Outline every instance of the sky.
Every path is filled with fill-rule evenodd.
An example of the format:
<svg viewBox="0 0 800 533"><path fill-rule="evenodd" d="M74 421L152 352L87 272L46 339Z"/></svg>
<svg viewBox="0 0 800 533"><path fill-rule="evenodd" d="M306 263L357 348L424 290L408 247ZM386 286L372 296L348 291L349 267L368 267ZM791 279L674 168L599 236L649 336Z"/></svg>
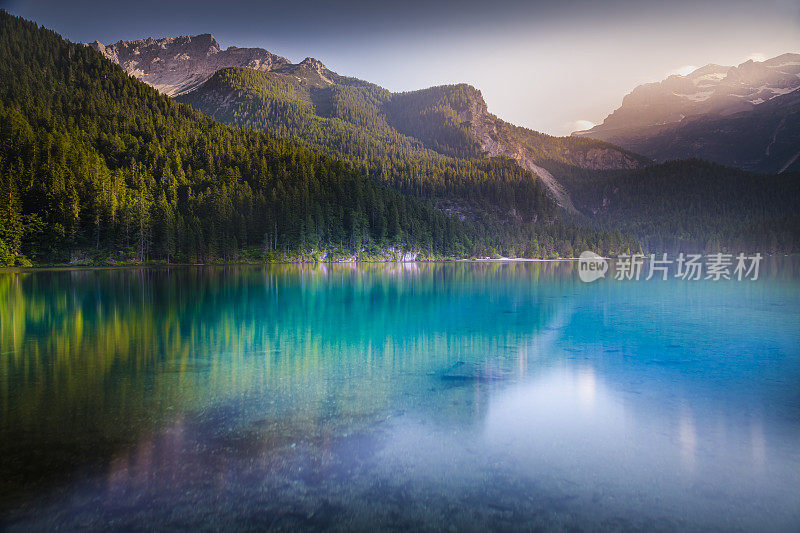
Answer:
<svg viewBox="0 0 800 533"><path fill-rule="evenodd" d="M172 0L123 2L79 0L0 0L0 7L52 29L74 42L111 41L212 33L222 46L258 46L296 62L308 56L316 57L337 73L364 79L394 91L414 90L447 83L467 82L481 90L491 112L512 123L554 135L564 135L602 121L635 86L710 63L736 65L748 59L764 59L788 52L800 52L800 0L663 0L656 2L628 0L552 0L547 2L512 0L409 0L393 2L346 0L335 2L296 0L278 2L222 0Z"/></svg>

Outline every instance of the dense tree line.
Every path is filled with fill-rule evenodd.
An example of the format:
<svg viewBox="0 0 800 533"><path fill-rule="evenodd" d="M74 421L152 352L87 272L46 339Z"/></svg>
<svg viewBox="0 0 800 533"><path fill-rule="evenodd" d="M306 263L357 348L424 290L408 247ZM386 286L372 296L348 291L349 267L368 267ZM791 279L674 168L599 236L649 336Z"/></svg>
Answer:
<svg viewBox="0 0 800 533"><path fill-rule="evenodd" d="M577 248L591 247L601 251L638 247L636 242L615 232L600 232L558 222L552 203L519 168L509 162L443 162L429 157L419 166L400 151L373 159L364 144L362 164L404 169L396 179L383 181L366 178L356 159L337 160L296 143L259 132L228 127L187 106L175 102L127 74L91 48L69 42L35 24L2 12L0 16L0 259L4 264L24 262L23 255L39 262L63 262L85 255L97 260L165 260L170 261L235 260L244 253L263 257L287 252L338 248L357 253L378 246L414 248L432 255L462 256L495 254L537 256L569 255ZM352 121L373 122L348 104L352 90L370 94L370 87L343 87L340 95L331 99L331 116L349 113ZM500 205L512 206L510 212L499 212ZM340 130L358 136L358 130Z"/></svg>
<svg viewBox="0 0 800 533"><path fill-rule="evenodd" d="M483 155L481 147L477 140L472 134L469 123L462 119L463 115L481 99L479 91L468 85L461 84L434 87L424 90L401 93L394 96L387 106L387 112L397 129L421 141L426 146L440 153L461 158L477 158Z"/></svg>
<svg viewBox="0 0 800 533"><path fill-rule="evenodd" d="M639 237L646 249L669 251L674 250L729 251L744 250L767 252L800 252L800 174L761 175L695 159L668 162L630 171L590 171L553 162L545 164L552 172L557 172L570 194L575 206L602 227L618 229Z"/></svg>
<svg viewBox="0 0 800 533"><path fill-rule="evenodd" d="M556 218L557 208L533 174L511 162L496 158L487 159L466 118L486 110L480 91L467 84L441 86L407 93L392 93L376 85L329 73L336 83L321 82L317 73L299 65L289 73L263 72L245 68L223 68L201 87L177 99L227 124L264 131L279 136L297 140L310 147L349 161L364 174L409 194L429 198L461 198L475 211L491 210L501 215L516 214L527 220ZM524 145L534 160L557 160L575 164L588 150L607 148L626 153L618 148L592 139L554 137L518 127L493 119L502 128L502 135L513 143ZM640 163L647 160L640 156L627 154Z"/></svg>
<svg viewBox="0 0 800 533"><path fill-rule="evenodd" d="M513 212L525 221L556 218L556 206L532 174L510 161L481 159L476 146L466 149L456 148L470 139L468 127L454 125L453 112L442 106L423 111L415 107L400 114L404 95L394 95L375 85L316 85L314 76L307 78L241 68L227 68L219 71L200 89L178 97L178 101L188 104L227 124L260 130L281 137L298 140L310 147L347 160L358 170L375 180L417 197L459 199L473 211L490 212L502 218ZM417 112L430 117L431 130L426 135L414 129L417 138L399 132L394 115L413 117ZM428 147L422 139L439 138L439 151L454 152L458 157L447 157ZM428 108L429 102L423 98L418 105Z"/></svg>

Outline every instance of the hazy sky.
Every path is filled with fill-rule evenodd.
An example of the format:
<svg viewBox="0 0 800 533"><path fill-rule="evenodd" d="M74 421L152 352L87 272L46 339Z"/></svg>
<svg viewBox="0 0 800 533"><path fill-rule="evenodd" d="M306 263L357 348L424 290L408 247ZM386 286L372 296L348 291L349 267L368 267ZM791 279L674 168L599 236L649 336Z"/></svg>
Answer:
<svg viewBox="0 0 800 533"><path fill-rule="evenodd" d="M213 33L222 46L260 46L296 62L312 55L338 73L366 79L394 91L411 90L447 83L467 82L482 90L490 111L511 122L551 134L565 135L575 129L577 121L599 122L621 103L622 97L637 84L660 79L689 65L738 64L750 57L763 58L786 52L800 52L800 0L723 1L717 0L608 1L554 0L547 2L496 0L466 1L412 0L389 2L350 0L331 2L288 0L277 2L221 0L184 2L175 0L117 2L105 1L0 0L0 4L11 12L33 20L74 41L115 42L120 39Z"/></svg>

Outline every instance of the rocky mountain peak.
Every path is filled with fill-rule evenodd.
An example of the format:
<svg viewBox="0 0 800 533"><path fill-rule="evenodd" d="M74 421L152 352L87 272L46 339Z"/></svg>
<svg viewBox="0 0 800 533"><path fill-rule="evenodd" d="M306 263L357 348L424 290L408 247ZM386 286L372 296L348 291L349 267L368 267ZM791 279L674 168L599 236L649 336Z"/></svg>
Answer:
<svg viewBox="0 0 800 533"><path fill-rule="evenodd" d="M286 64L278 66L272 70L277 73L291 76L298 80L316 87L322 87L332 85L337 75L326 67L322 62L317 59L307 56L304 60L297 64Z"/></svg>
<svg viewBox="0 0 800 533"><path fill-rule="evenodd" d="M677 75L680 78L684 78L692 81L696 83L706 84L713 83L713 80L720 80L724 78L732 67L715 64L708 64L699 68L698 68L684 76Z"/></svg>
<svg viewBox="0 0 800 533"><path fill-rule="evenodd" d="M736 66L706 65L684 76L674 75L658 82L641 85L624 97L622 105L608 116L601 125L573 134L604 140L660 161L695 157L759 172L782 172L798 159L798 137L797 106L800 99L800 54L786 53L764 61L748 60Z"/></svg>
<svg viewBox="0 0 800 533"><path fill-rule="evenodd" d="M661 81L638 86L630 93L624 97L622 106L609 115L604 122L590 130L575 132L576 135L584 135L624 145L625 132L637 130L636 135L651 135L656 131L695 117L709 114L726 115L748 111L765 102L800 88L800 54L787 53L765 61L748 60L737 66L728 66L708 64L686 75L672 75Z"/></svg>
<svg viewBox="0 0 800 533"><path fill-rule="evenodd" d="M298 65L301 67L305 67L314 71L319 77L323 84L329 85L333 83L332 76L332 72L320 61L311 57L307 57Z"/></svg>
<svg viewBox="0 0 800 533"><path fill-rule="evenodd" d="M301 65L309 67L319 71L320 70L327 70L327 68L322 62L315 58L311 57L307 57L299 64Z"/></svg>
<svg viewBox="0 0 800 533"><path fill-rule="evenodd" d="M202 34L195 36L188 36L189 41L195 44L198 48L202 48L207 47L208 50L214 53L221 51L221 47L212 34Z"/></svg>
<svg viewBox="0 0 800 533"><path fill-rule="evenodd" d="M223 50L212 34L161 38L148 38L130 41L121 40L113 44L105 45L97 41L89 45L109 59L117 63L130 74L142 80L165 94L172 96L189 92L210 78L217 70L227 67L245 67L263 71L271 71L278 67L290 64L289 60L259 48L243 48L233 47Z"/></svg>

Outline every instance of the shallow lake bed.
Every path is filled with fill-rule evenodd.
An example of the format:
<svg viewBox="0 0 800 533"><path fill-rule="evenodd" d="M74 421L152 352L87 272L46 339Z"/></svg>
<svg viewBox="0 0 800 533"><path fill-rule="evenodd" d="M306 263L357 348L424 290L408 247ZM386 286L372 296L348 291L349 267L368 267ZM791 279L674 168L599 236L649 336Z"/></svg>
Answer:
<svg viewBox="0 0 800 533"><path fill-rule="evenodd" d="M2 401L0 524L11 530L160 527L218 529L542 529L693 530L709 528L784 531L800 527L800 319L800 275L795 257L765 264L763 277L756 282L578 280L574 262L526 262L336 265L288 265L56 271L0 274L0 397Z"/></svg>

